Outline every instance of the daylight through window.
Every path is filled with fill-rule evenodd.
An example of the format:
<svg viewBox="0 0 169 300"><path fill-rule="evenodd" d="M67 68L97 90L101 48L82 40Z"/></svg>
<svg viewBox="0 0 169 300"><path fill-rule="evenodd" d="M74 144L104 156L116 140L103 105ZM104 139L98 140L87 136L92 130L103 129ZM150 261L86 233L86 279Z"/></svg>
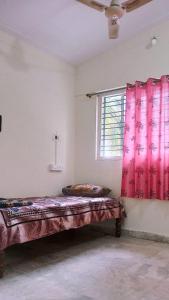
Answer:
<svg viewBox="0 0 169 300"><path fill-rule="evenodd" d="M124 133L125 111L126 96L125 93L126 91L124 87L123 89L116 89L112 91L114 92L108 93L100 94L98 98L98 119L97 117L98 122L97 126L98 128L97 133L97 158L104 159L122 156L123 138Z"/></svg>

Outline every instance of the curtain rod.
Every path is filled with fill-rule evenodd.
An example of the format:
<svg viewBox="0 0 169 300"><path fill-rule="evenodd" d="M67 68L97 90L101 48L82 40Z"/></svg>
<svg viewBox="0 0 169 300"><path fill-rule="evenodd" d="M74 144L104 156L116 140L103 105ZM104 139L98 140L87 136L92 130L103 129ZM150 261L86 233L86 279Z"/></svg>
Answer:
<svg viewBox="0 0 169 300"><path fill-rule="evenodd" d="M91 98L94 96L100 95L100 94L109 92L116 91L123 89L127 88L125 87L127 86L124 86L116 88L106 90L98 91L99 92L88 93L87 92L86 97Z"/></svg>

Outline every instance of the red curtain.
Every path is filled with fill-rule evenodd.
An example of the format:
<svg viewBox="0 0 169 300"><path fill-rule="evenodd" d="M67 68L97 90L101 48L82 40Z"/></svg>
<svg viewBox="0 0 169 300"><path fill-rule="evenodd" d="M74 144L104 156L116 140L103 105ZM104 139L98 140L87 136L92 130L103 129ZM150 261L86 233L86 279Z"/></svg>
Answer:
<svg viewBox="0 0 169 300"><path fill-rule="evenodd" d="M126 95L126 114L124 136L123 163L122 184L122 196L127 197L135 198L154 199L169 200L169 76L164 76L159 80L153 79L149 79L146 83L138 82L134 85L128 85Z"/></svg>

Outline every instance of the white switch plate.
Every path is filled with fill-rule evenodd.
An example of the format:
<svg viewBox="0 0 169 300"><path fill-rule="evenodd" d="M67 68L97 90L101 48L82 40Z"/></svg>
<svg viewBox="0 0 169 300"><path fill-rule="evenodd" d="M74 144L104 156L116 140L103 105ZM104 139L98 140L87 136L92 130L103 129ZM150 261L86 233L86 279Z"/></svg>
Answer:
<svg viewBox="0 0 169 300"><path fill-rule="evenodd" d="M53 172L62 172L63 170L63 166L54 164L50 164L49 166L49 170Z"/></svg>

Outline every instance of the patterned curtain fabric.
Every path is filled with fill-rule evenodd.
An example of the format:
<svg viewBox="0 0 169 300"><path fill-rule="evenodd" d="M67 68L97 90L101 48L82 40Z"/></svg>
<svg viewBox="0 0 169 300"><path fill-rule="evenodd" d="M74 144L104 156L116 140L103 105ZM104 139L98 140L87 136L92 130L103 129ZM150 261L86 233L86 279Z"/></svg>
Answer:
<svg viewBox="0 0 169 300"><path fill-rule="evenodd" d="M169 200L169 76L164 76L159 80L153 79L149 79L146 83L138 82L134 85L127 85L126 106L126 115L124 135L123 165L122 184L122 191L121 193L123 197Z"/></svg>

